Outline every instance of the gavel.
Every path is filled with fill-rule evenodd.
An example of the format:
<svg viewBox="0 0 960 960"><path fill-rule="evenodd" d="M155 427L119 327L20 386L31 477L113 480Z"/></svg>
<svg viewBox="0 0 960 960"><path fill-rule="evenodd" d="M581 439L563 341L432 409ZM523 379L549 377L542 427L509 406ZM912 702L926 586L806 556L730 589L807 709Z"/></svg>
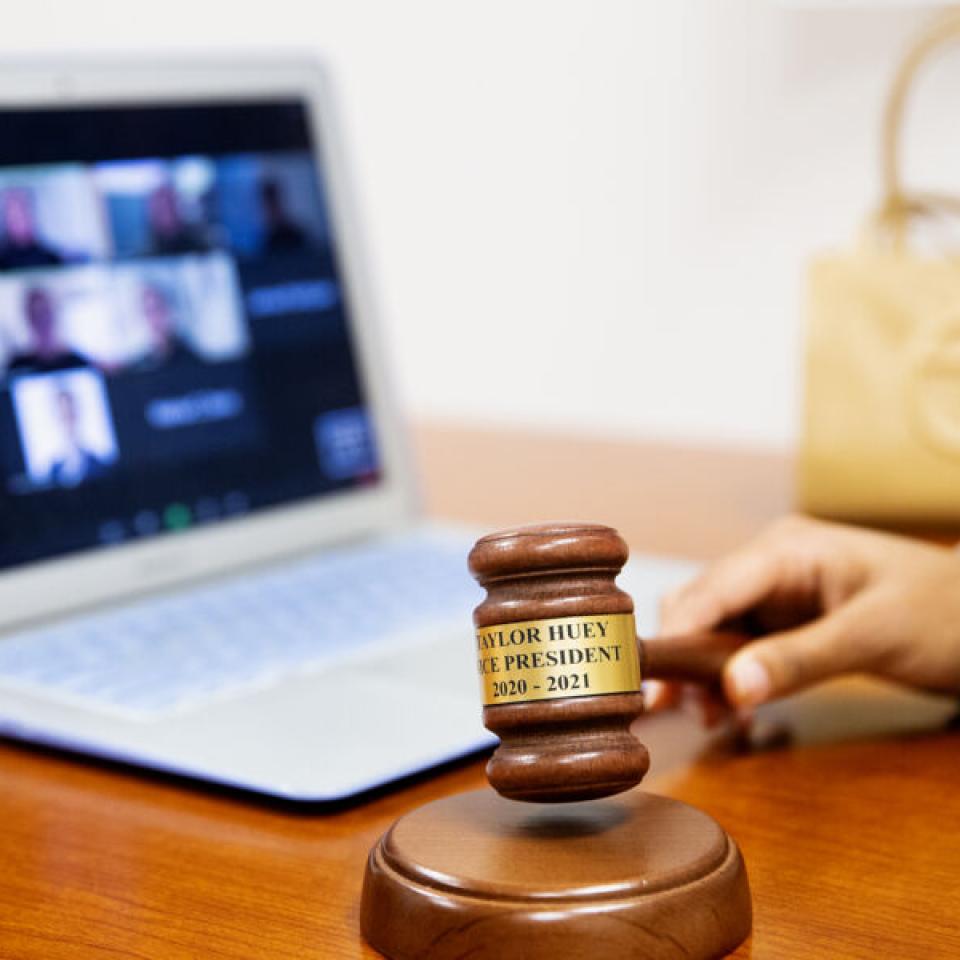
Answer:
<svg viewBox="0 0 960 960"><path fill-rule="evenodd" d="M745 638L732 632L641 639L636 636L633 599L614 583L629 555L627 544L612 527L592 524L543 524L506 530L480 538L469 556L469 569L488 595L473 613L477 634L477 660L483 691L483 723L502 740L486 766L489 782L500 794L511 799L544 803L571 802L613 795L638 785L650 767L647 749L630 731L631 722L643 712L640 677L719 685L724 663Z"/></svg>
<svg viewBox="0 0 960 960"><path fill-rule="evenodd" d="M736 635L637 639L631 598L614 583L629 553L624 540L610 527L584 524L552 524L509 530L482 538L470 553L470 568L488 594L475 612L477 652L486 726L502 738L487 767L490 788L444 796L402 816L375 844L367 863L359 917L366 940L392 960L508 960L610 960L622 958L713 960L734 950L750 933L752 910L747 872L736 842L706 814L675 799L631 788L641 781L649 766L648 750L631 734L630 724L642 711L641 676L717 683L726 656L744 639ZM562 811L549 805L570 801Z"/></svg>

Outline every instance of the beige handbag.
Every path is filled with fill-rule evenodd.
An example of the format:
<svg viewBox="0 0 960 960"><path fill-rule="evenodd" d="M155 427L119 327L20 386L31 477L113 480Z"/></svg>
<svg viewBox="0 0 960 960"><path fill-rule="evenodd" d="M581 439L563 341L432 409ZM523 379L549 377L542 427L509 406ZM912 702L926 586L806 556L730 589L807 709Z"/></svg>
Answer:
<svg viewBox="0 0 960 960"><path fill-rule="evenodd" d="M815 514L852 520L903 523L960 522L960 253L925 253L911 247L910 228L920 219L960 215L960 199L942 195L905 193L901 186L898 149L906 96L917 69L935 48L952 39L960 40L960 16L955 12L937 20L907 55L897 74L885 109L883 149L885 200L865 228L859 247L848 254L819 257L810 268L805 380L806 393L799 465L799 498L802 507Z"/></svg>

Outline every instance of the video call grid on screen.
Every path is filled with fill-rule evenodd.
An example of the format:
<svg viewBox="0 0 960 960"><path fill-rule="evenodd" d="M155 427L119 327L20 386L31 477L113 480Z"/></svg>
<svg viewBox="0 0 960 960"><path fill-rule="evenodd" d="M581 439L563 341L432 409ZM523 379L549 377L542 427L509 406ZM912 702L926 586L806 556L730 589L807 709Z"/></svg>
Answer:
<svg viewBox="0 0 960 960"><path fill-rule="evenodd" d="M378 482L378 458L349 332L349 320L324 193L303 103L275 102L0 111L0 548L0 568L208 522L300 498Z"/></svg>

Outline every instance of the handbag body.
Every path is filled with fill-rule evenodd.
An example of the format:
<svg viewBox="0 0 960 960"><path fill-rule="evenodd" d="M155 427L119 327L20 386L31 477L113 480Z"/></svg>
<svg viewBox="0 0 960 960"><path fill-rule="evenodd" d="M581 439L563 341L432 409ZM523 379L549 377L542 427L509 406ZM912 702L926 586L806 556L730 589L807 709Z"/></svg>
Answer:
<svg viewBox="0 0 960 960"><path fill-rule="evenodd" d="M908 53L897 74L886 108L883 151L885 199L864 230L859 245L847 253L817 257L809 269L804 382L806 386L799 460L798 492L801 508L820 516L865 522L941 524L960 521L960 256L914 249L910 230L918 221L953 217L960 212L960 201L950 196L905 193L900 184L898 149L906 97L917 68L937 48L960 35L960 15L954 13L939 19Z"/></svg>

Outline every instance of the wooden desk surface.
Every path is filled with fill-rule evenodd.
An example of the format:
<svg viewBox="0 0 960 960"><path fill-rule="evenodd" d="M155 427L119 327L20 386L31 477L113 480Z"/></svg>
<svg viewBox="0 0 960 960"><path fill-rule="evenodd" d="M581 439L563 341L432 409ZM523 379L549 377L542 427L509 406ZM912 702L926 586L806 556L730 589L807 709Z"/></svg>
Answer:
<svg viewBox="0 0 960 960"><path fill-rule="evenodd" d="M5 960L76 958L374 958L357 931L358 900L365 857L374 840L398 815L438 796L483 785L482 765L476 761L340 812L321 816L264 808L241 798L3 744L0 748L0 959ZM735 956L742 958L960 958L960 740L955 734L931 733L739 755L709 741L688 718L671 714L640 721L657 765L647 785L695 804L718 818L741 844L754 892L755 933ZM432 512L490 525L552 517L594 518L617 524L636 547L709 557L731 546L788 506L788 465L777 457L451 431L434 428L418 434ZM902 702L868 700L896 713Z"/></svg>

